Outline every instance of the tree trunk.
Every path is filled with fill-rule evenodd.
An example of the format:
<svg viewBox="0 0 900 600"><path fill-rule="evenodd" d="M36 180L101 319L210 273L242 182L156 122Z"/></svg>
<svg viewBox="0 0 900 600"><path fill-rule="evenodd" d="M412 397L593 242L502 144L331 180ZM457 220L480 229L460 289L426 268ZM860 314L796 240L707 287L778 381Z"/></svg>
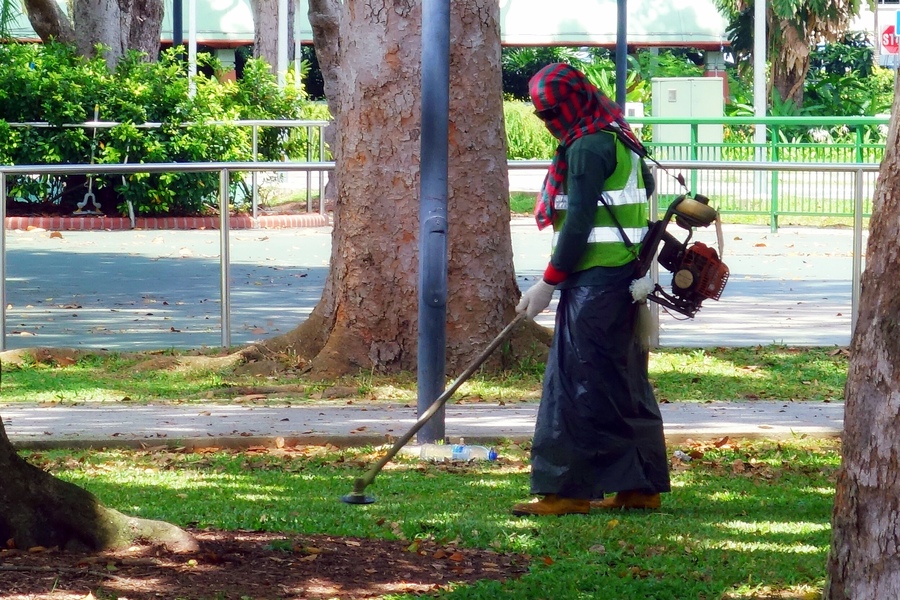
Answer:
<svg viewBox="0 0 900 600"><path fill-rule="evenodd" d="M900 253L897 241L900 237L900 167L898 117L900 106L900 86L895 85L895 97L885 155L881 167L874 201L857 324L851 346L851 356L847 381L841 468L839 472L832 523L833 533L825 598L829 600L853 600L900 597L900 431L900 310Z"/></svg>
<svg viewBox="0 0 900 600"><path fill-rule="evenodd" d="M273 73L278 71L279 0L252 0L251 4L254 17L254 35L253 56L265 60L269 65ZM293 60L294 54L294 33L293 28L296 0L288 0L288 13L287 17L288 29L287 49L289 62Z"/></svg>
<svg viewBox="0 0 900 600"><path fill-rule="evenodd" d="M773 48L771 59L771 75L773 88L779 94L779 98L783 101L790 99L798 109L802 107L804 99L804 84L810 65L810 56L809 43L805 34L798 32L793 24L786 20L782 20L778 25L769 27L769 36L775 36L775 41L768 46Z"/></svg>
<svg viewBox="0 0 900 600"><path fill-rule="evenodd" d="M146 53L148 60L156 60L158 56L163 7L162 0L80 0L75 3L74 24L76 43L79 53L85 56L94 56L96 44L101 44L106 47L105 57L110 68L114 68L126 51L132 49Z"/></svg>
<svg viewBox="0 0 900 600"><path fill-rule="evenodd" d="M25 0L26 11L31 26L41 39L45 41L52 39L62 43L75 43L75 31L70 21L56 0Z"/></svg>
<svg viewBox="0 0 900 600"><path fill-rule="evenodd" d="M128 36L126 40L126 49L145 53L148 61L153 62L158 61L162 23L165 8L163 0L133 0L129 2L120 2L120 6L129 6L127 17L123 20L128 26Z"/></svg>
<svg viewBox="0 0 900 600"><path fill-rule="evenodd" d="M416 367L419 263L418 234L420 130L421 126L421 2L310 1L310 13L316 48L335 121L335 199L331 265L322 298L308 320L292 333L268 343L271 349L288 349L309 360L311 375L331 376L367 369L386 371L412 370ZM449 373L463 369L512 318L519 293L513 269L502 99L498 2L490 0L466 0L451 2L451 62L449 154L448 241L449 250L446 365ZM547 344L546 332L534 326L520 346L531 349Z"/></svg>
<svg viewBox="0 0 900 600"><path fill-rule="evenodd" d="M164 5L162 0L79 0L75 3L74 16L74 25L54 0L25 0L26 11L32 27L45 43L51 39L66 43L75 43L79 53L85 56L93 56L97 43L107 47L106 59L111 69L128 49L146 53L147 60L154 61L158 58Z"/></svg>
<svg viewBox="0 0 900 600"><path fill-rule="evenodd" d="M72 484L60 480L30 464L17 455L7 436L0 418L0 518L0 542L6 547L26 549L38 546L66 549L97 550L127 547L137 540L145 540L164 545L174 552L192 552L197 550L196 540L184 531L167 523L129 517L103 505L90 493Z"/></svg>

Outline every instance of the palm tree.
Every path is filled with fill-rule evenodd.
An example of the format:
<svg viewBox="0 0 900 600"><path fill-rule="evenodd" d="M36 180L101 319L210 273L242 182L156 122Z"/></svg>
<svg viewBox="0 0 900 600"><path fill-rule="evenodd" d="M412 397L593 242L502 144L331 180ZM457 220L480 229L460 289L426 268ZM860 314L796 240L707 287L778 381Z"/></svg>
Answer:
<svg viewBox="0 0 900 600"><path fill-rule="evenodd" d="M779 101L792 101L797 108L803 105L803 87L810 64L811 48L820 42L832 42L841 38L846 31L850 22L859 12L861 0L780 0L766 5L767 49L770 65L769 98L777 92ZM731 48L740 67L749 68L753 45L754 21L754 0L717 0L718 9L729 19L729 36Z"/></svg>
<svg viewBox="0 0 900 600"><path fill-rule="evenodd" d="M16 14L15 5L16 0L0 0L0 41L6 40L11 37L10 31Z"/></svg>

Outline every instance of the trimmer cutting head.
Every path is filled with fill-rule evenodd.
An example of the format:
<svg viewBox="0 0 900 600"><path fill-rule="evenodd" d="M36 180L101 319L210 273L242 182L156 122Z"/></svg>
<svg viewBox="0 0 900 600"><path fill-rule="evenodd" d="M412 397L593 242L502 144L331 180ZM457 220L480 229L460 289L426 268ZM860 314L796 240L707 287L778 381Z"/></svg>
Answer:
<svg viewBox="0 0 900 600"><path fill-rule="evenodd" d="M341 496L341 501L348 504L361 505L374 503L376 499L372 496L369 496L362 493L351 492L353 493Z"/></svg>
<svg viewBox="0 0 900 600"><path fill-rule="evenodd" d="M372 496L367 496L364 492L368 484L365 478L357 478L354 483L353 491L350 493L341 497L341 501L348 504L359 505L370 504L375 502L375 498Z"/></svg>

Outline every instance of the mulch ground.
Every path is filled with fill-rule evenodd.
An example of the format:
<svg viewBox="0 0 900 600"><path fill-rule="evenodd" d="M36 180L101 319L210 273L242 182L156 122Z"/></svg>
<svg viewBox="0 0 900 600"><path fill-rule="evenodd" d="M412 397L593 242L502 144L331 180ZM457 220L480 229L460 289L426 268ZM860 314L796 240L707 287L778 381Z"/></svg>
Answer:
<svg viewBox="0 0 900 600"><path fill-rule="evenodd" d="M157 547L139 546L120 552L78 553L36 549L30 551L0 550L0 596L5 600L154 600L178 598L188 600L273 600L376 599L388 594L408 593L428 595L456 583L470 583L484 579L502 580L518 577L528 570L529 557L443 545L426 541L417 543L324 536L308 536L236 531L192 531L201 546L199 553L174 554Z"/></svg>

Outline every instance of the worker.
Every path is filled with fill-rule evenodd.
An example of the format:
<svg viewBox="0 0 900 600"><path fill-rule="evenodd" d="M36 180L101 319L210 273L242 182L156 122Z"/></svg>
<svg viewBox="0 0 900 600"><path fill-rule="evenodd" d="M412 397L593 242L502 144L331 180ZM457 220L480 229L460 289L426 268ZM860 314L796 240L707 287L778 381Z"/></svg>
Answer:
<svg viewBox="0 0 900 600"><path fill-rule="evenodd" d="M553 339L546 366L531 455L531 492L540 498L513 506L514 515L558 515L589 512L593 509L656 509L661 505L660 494L671 490L662 419L648 376L649 337L646 293L635 290L643 280L635 278L641 241L647 230L647 203L656 182L642 159L647 152L628 126L619 107L590 83L582 72L564 63L547 65L533 76L528 85L535 112L559 143L536 204L535 215L539 228L554 226L552 255L541 280L524 292L516 310L533 318L548 307L555 289L560 290Z"/></svg>

